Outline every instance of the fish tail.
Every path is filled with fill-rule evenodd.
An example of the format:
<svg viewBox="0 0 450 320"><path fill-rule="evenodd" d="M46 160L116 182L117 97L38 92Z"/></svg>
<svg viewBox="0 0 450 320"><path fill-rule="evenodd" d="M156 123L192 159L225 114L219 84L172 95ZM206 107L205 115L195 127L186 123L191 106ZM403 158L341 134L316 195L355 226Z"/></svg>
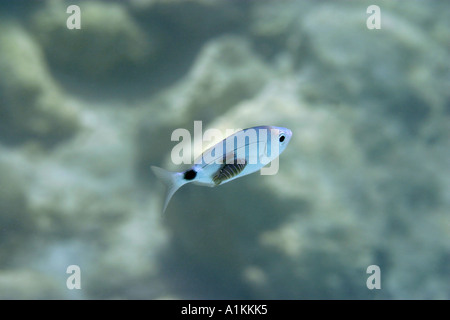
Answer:
<svg viewBox="0 0 450 320"><path fill-rule="evenodd" d="M158 178L160 180L164 183L167 189L165 199L163 211L164 213L166 209L170 200L176 191L183 185L188 181L183 180L183 175L178 172L171 172L161 168L155 166L151 166L152 170Z"/></svg>

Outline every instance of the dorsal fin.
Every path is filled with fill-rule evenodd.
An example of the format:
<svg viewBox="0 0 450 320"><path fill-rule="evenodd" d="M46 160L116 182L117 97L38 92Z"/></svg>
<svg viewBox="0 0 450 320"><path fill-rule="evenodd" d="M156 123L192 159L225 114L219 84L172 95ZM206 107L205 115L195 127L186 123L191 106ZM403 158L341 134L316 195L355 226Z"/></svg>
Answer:
<svg viewBox="0 0 450 320"><path fill-rule="evenodd" d="M243 159L238 159L231 163L230 164L226 163L225 162L215 174L212 179L216 186L217 185L218 185L225 181L234 177L240 173L241 173L247 164L247 162Z"/></svg>

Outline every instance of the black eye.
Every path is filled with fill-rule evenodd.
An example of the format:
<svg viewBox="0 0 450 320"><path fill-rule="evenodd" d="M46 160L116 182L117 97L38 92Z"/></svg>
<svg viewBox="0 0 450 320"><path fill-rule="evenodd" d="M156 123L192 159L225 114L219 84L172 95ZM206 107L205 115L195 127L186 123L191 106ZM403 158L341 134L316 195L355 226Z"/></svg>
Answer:
<svg viewBox="0 0 450 320"><path fill-rule="evenodd" d="M285 136L284 135L280 135L279 140L279 142L283 142L285 140Z"/></svg>

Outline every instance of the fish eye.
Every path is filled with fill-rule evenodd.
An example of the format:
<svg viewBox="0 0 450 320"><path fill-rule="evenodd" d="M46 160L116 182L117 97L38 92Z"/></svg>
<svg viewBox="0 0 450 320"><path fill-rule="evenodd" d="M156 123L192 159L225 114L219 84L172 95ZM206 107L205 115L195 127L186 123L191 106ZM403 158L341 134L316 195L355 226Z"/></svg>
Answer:
<svg viewBox="0 0 450 320"><path fill-rule="evenodd" d="M285 135L284 134L280 134L279 138L279 142L283 142L285 139Z"/></svg>

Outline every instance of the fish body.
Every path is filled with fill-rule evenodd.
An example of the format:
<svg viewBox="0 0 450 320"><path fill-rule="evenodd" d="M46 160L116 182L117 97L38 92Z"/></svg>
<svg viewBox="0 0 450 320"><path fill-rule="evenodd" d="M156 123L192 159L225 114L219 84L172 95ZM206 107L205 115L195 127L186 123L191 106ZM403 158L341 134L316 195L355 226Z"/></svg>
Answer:
<svg viewBox="0 0 450 320"><path fill-rule="evenodd" d="M194 165L189 169L183 172L171 172L155 166L151 166L154 173L167 187L167 192L164 207L164 212L174 193L183 185L189 183L205 186L214 187L255 172L259 170L278 157L284 150L288 144L292 136L292 131L286 128L271 126L258 126L239 131L229 136L220 142L205 151L194 161Z"/></svg>

